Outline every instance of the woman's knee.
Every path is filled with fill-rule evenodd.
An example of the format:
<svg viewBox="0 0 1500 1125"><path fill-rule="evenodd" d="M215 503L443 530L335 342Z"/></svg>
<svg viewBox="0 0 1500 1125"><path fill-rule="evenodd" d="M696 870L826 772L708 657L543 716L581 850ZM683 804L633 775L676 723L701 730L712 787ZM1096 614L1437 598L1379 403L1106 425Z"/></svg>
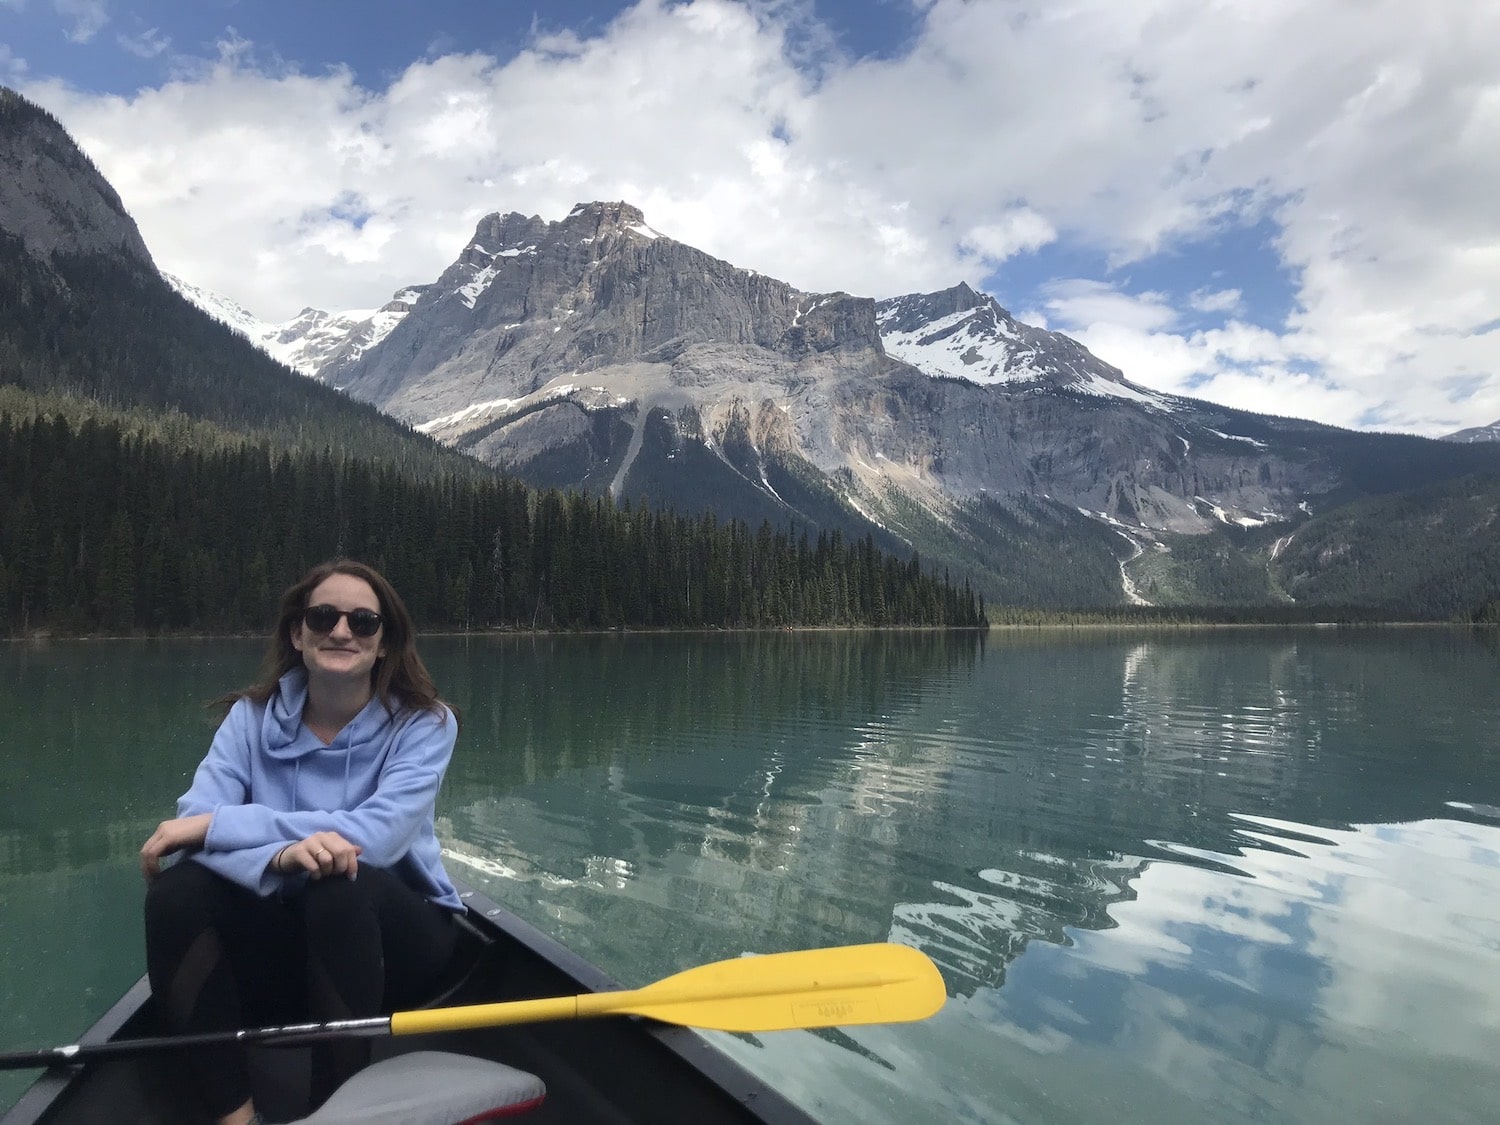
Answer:
<svg viewBox="0 0 1500 1125"><path fill-rule="evenodd" d="M165 869L151 881L146 892L144 910L148 934L162 929L199 928L211 917L217 897L219 877L198 863L182 860Z"/></svg>
<svg viewBox="0 0 1500 1125"><path fill-rule="evenodd" d="M375 885L381 872L364 868L356 880L339 876L307 881L304 889L302 906L304 922L310 936L322 933L338 933L373 921L375 917L374 904Z"/></svg>

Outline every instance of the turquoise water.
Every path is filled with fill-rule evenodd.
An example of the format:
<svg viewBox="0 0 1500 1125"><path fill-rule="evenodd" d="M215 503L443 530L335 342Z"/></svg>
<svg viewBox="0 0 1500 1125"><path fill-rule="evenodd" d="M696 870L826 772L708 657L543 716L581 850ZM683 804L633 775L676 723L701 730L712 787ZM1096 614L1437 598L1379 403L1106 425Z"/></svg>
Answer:
<svg viewBox="0 0 1500 1125"><path fill-rule="evenodd" d="M828 1122L1491 1121L1500 1072L1500 737L1496 635L1448 629L995 632L985 639L937 634L776 634L429 641L423 651L466 724L438 812L451 869L632 986L723 956L891 939L922 947L942 968L951 999L924 1024L715 1038ZM240 642L6 645L0 665L0 1049L69 1041L140 973L138 845L183 787L213 728L200 702L251 675L258 649Z"/></svg>

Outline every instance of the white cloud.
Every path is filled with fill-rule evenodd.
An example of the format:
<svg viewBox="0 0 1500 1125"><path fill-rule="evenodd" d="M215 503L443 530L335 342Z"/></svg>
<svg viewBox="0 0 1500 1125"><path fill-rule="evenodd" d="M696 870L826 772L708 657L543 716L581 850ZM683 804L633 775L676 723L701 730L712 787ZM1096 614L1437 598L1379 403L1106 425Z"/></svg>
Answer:
<svg viewBox="0 0 1500 1125"><path fill-rule="evenodd" d="M1189 302L1192 308L1203 313L1218 313L1235 311L1241 305L1242 293L1241 289L1210 290L1201 288L1190 295Z"/></svg>
<svg viewBox="0 0 1500 1125"><path fill-rule="evenodd" d="M110 20L104 0L54 0L54 6L59 15L72 24L65 34L70 41L76 43L88 43Z"/></svg>
<svg viewBox="0 0 1500 1125"><path fill-rule="evenodd" d="M976 252L986 267L996 266L1020 253L1036 250L1057 239L1057 231L1047 219L1029 207L1018 207L1004 214L999 221L973 227L961 241L961 245Z"/></svg>
<svg viewBox="0 0 1500 1125"><path fill-rule="evenodd" d="M487 211L512 209L557 219L579 200L627 198L661 231L804 288L884 295L982 280L1014 255L1081 249L1124 266L1164 248L1182 256L1227 226L1265 220L1278 230L1273 247L1296 286L1290 323L1185 334L1167 296L1124 293L1106 279L1054 286L1037 296L1056 323L1076 325L1134 380L1266 411L1435 432L1500 418L1500 335L1475 331L1500 316L1500 213L1489 200L1500 171L1500 6L1467 2L1228 0L1210 6L1183 0L931 0L910 51L898 59L840 59L809 34L807 4L641 1L597 34L545 33L512 60L462 53L418 60L384 89L362 89L346 71L307 76L255 63L252 45L233 40L217 60L128 98L87 96L54 82L25 89L60 116L118 188L164 267L274 318L303 306L369 307L403 284L435 278ZM1242 316L1233 261L1224 261L1216 288L1178 297L1184 308ZM343 199L359 199L363 224L340 217Z"/></svg>
<svg viewBox="0 0 1500 1125"><path fill-rule="evenodd" d="M1324 420L1357 418L1371 405L1359 393L1308 373L1312 358L1299 349L1298 338L1231 319L1219 329L1179 332L1180 316L1162 294L1129 295L1102 283L1077 280L1050 285L1047 305L1051 327L1077 338L1104 360L1120 368L1132 380L1166 392L1202 398L1245 409Z"/></svg>
<svg viewBox="0 0 1500 1125"><path fill-rule="evenodd" d="M134 35L119 34L116 39L121 48L132 54L144 59L154 58L168 49L171 43L171 38L162 34L158 28L150 27Z"/></svg>
<svg viewBox="0 0 1500 1125"><path fill-rule="evenodd" d="M1131 295L1105 283L1086 279L1067 279L1050 283L1043 288L1047 295L1046 306L1055 325L1065 331L1085 331L1098 325L1108 325L1136 333L1153 333L1169 328L1177 322L1178 314L1170 305L1166 294L1153 292Z"/></svg>
<svg viewBox="0 0 1500 1125"><path fill-rule="evenodd" d="M13 50L5 44L0 43L0 83L13 86L19 86L24 80L28 70L26 60L14 54ZM1 4L6 0L0 0Z"/></svg>

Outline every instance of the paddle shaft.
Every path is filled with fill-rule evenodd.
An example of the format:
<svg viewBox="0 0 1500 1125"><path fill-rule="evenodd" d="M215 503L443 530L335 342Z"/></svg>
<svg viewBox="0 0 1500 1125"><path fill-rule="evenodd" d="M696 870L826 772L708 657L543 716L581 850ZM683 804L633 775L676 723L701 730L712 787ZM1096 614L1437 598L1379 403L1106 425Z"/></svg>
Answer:
<svg viewBox="0 0 1500 1125"><path fill-rule="evenodd" d="M599 993L402 1012L390 1016L168 1036L141 1037L89 1044L76 1044L0 1054L0 1070L80 1064L157 1050L238 1044L245 1045L267 1044L292 1046L348 1037L374 1037L445 1032L497 1026L630 1014L633 1006L651 995L645 990ZM682 1002L697 1000L697 996L684 996ZM774 992L773 987L759 991Z"/></svg>
<svg viewBox="0 0 1500 1125"><path fill-rule="evenodd" d="M159 1050L234 1044L250 1045L270 1043L289 1046L350 1037L377 1037L390 1034L391 1016L381 1016L372 1018L264 1027L217 1032L133 1038L95 1043L80 1043L35 1050L0 1053L0 1070L72 1065L105 1060Z"/></svg>

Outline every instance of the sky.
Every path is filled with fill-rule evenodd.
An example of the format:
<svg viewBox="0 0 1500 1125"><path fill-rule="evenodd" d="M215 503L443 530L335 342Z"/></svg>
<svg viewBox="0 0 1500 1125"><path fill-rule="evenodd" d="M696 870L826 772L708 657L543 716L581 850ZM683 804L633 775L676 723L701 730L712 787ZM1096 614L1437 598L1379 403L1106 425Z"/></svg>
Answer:
<svg viewBox="0 0 1500 1125"><path fill-rule="evenodd" d="M117 189L161 268L279 322L310 305L332 311L377 307L404 285L435 280L491 211L561 219L576 202L622 199L641 207L655 230L813 293L838 290L880 298L971 283L1027 322L1071 334L1138 384L1247 409L1352 427L1438 435L1500 419L1500 7L1491 0L696 0L681 2L394 0L0 0L0 80L52 111Z"/></svg>

